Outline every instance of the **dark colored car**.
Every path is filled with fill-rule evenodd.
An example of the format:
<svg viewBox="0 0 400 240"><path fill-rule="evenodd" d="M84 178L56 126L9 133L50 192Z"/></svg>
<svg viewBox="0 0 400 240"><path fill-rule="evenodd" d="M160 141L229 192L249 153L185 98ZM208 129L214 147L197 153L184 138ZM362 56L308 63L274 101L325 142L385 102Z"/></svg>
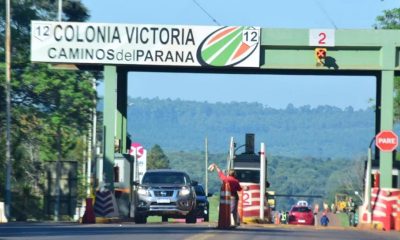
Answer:
<svg viewBox="0 0 400 240"><path fill-rule="evenodd" d="M289 224L309 225L314 225L314 215L312 211L309 207L305 206L295 205L294 207L293 205L289 213Z"/></svg>
<svg viewBox="0 0 400 240"><path fill-rule="evenodd" d="M209 193L207 196L205 193L203 186L199 184L200 185L195 186L196 198L196 214L197 218L203 218L205 222L208 222L209 220L209 204L208 197L210 197L213 195Z"/></svg>
<svg viewBox="0 0 400 240"><path fill-rule="evenodd" d="M196 214L196 195L194 187L197 186L197 182L191 180L188 174L182 171L167 169L162 170L150 170L145 173L140 184L138 184L137 195L137 201L135 215L135 223L147 223L147 216L161 216L163 222L168 221L168 218L185 218L187 223L196 223L197 219Z"/></svg>

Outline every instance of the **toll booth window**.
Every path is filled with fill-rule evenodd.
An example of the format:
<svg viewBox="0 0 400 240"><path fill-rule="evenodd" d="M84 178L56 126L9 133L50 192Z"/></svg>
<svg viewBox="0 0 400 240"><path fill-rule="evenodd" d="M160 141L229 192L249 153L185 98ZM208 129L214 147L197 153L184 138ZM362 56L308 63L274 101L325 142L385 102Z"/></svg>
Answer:
<svg viewBox="0 0 400 240"><path fill-rule="evenodd" d="M260 181L260 175L259 171L253 170L235 170L236 172L237 177L239 181L240 182L257 183L261 182Z"/></svg>

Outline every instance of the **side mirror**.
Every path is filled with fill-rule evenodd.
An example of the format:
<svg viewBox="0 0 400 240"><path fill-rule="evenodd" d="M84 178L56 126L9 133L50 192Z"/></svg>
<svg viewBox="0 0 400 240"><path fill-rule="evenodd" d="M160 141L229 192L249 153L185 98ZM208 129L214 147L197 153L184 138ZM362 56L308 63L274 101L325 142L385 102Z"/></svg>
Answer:
<svg viewBox="0 0 400 240"><path fill-rule="evenodd" d="M137 181L133 181L132 184L133 186L137 186L141 184Z"/></svg>
<svg viewBox="0 0 400 240"><path fill-rule="evenodd" d="M198 182L193 180L192 179L191 186L192 186L196 187L198 184Z"/></svg>

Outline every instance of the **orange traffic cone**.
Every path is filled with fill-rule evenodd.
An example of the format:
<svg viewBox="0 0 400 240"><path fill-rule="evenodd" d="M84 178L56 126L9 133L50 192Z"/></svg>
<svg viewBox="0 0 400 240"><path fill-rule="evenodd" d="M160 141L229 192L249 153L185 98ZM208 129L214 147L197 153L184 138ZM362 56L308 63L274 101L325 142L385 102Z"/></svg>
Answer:
<svg viewBox="0 0 400 240"><path fill-rule="evenodd" d="M86 209L82 219L82 223L86 224L95 223L96 223L94 211L92 201L94 199L90 198L86 198Z"/></svg>
<svg viewBox="0 0 400 240"><path fill-rule="evenodd" d="M230 227L231 209L230 211L231 196L230 187L228 182L223 182L221 187L220 198L219 214L218 223L218 227L216 228L222 229L226 229Z"/></svg>

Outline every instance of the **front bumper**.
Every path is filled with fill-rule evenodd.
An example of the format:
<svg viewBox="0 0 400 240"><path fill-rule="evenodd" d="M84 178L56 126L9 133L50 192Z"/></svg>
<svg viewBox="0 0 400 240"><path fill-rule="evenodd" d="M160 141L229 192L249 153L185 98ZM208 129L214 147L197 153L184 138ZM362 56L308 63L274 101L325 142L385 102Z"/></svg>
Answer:
<svg viewBox="0 0 400 240"><path fill-rule="evenodd" d="M165 216L184 216L188 214L195 206L195 201L194 196L190 194L186 196L180 196L179 193L180 189L163 191L165 190L149 190L149 195L138 195L138 202L136 210L139 214L148 216L152 215ZM167 193L162 195L161 196L161 192Z"/></svg>

